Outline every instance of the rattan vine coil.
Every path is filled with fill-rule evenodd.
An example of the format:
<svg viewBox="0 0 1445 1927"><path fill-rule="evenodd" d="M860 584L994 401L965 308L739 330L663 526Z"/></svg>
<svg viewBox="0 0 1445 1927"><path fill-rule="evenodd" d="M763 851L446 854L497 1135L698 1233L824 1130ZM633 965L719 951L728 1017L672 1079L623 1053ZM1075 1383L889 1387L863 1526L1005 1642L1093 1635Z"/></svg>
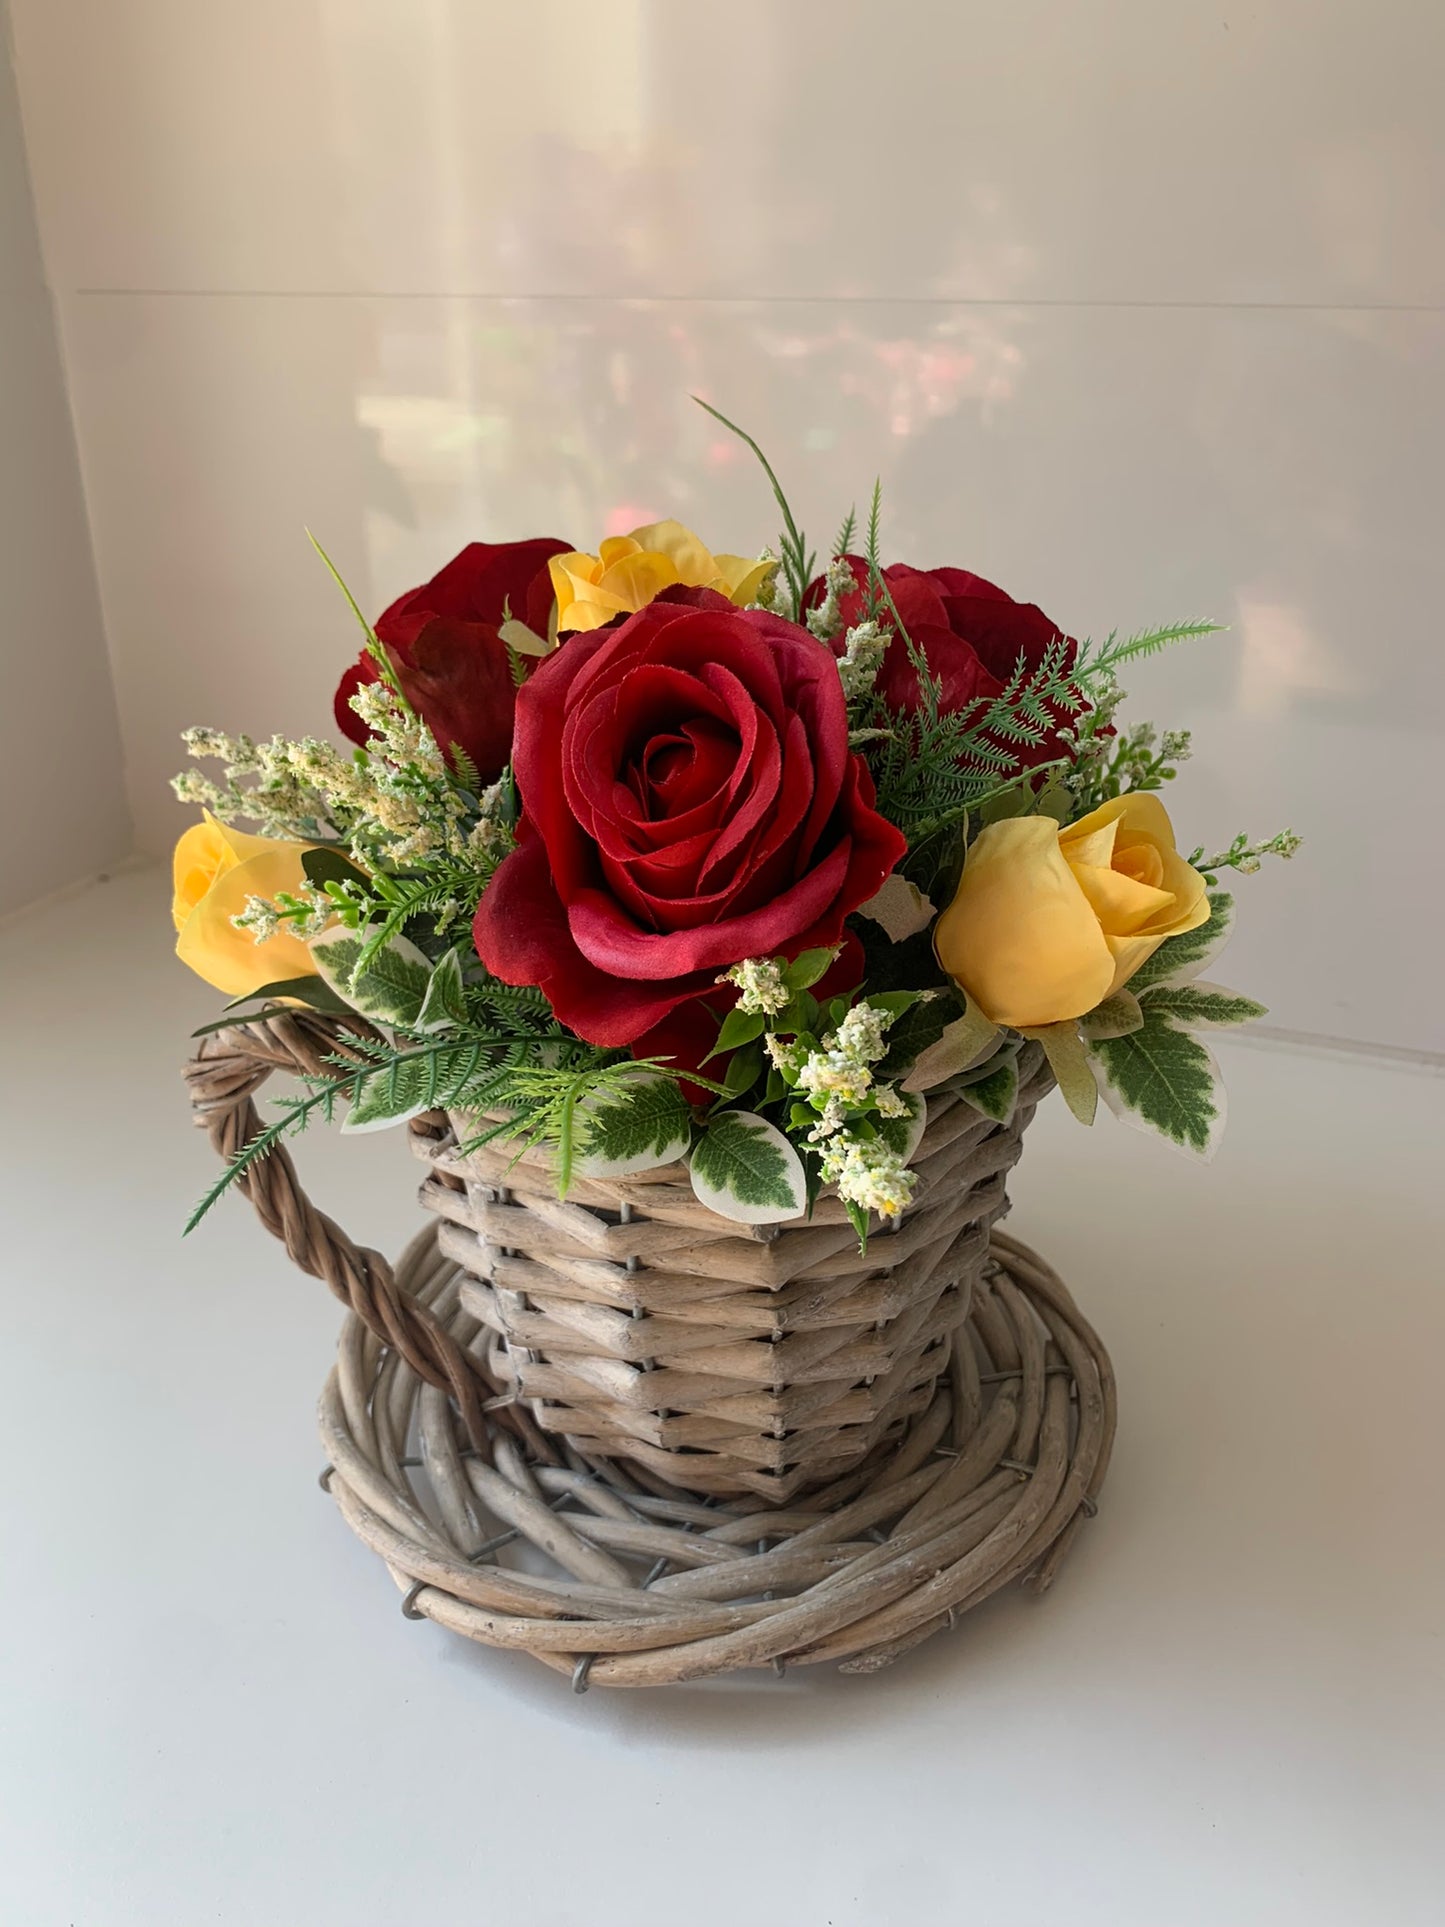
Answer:
<svg viewBox="0 0 1445 1927"><path fill-rule="evenodd" d="M838 1662L848 1671L874 1671L1016 1578L1045 1590L1105 1477L1115 1426L1114 1387L1107 1355L1056 1275L1025 1247L987 1228L1006 1206L1002 1182L1048 1074L1031 1059L1015 1121L1003 1131L955 1103L931 1104L916 1212L858 1262L852 1234L826 1212L773 1238L696 1237L698 1204L669 1171L633 1180L559 1204L538 1168L521 1172L455 1156L449 1121L434 1113L412 1127L430 1171L422 1193L447 1221L427 1226L396 1267L350 1238L306 1198L284 1146L249 1169L240 1186L301 1269L323 1278L350 1309L321 1408L327 1486L351 1528L381 1555L405 1592L404 1609L485 1643L526 1650L577 1685L648 1686L746 1668ZM258 1129L254 1093L274 1070L319 1075L338 1046L336 1021L305 1011L210 1034L186 1070L197 1120L227 1157ZM577 1359L597 1361L595 1297L538 1290L537 1270L574 1279L631 1278L642 1303L600 1301L633 1326L655 1320L638 1357L607 1352L601 1406L576 1403ZM594 1422L615 1405L616 1367L647 1385L632 1406L665 1426L699 1352L728 1354L702 1361L715 1381L689 1413L715 1425L712 1400L782 1400L744 1417L727 1404L720 1434L640 1436L641 1426ZM795 1335L792 1387L777 1370L731 1389L738 1346L774 1355ZM709 1272L724 1240L750 1252L741 1271ZM533 1376L544 1338L564 1376ZM547 1571L517 1570L518 1552Z"/></svg>

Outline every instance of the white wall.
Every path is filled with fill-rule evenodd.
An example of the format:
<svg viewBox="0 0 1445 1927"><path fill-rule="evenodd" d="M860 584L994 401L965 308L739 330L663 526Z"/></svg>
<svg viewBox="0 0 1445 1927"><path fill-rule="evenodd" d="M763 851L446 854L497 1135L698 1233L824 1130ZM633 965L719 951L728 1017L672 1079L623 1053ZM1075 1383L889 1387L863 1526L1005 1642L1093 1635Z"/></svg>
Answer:
<svg viewBox="0 0 1445 1927"><path fill-rule="evenodd" d="M1441 703L1440 449L1445 438L1444 13L1432 0L1256 0L1246 8L1042 0L965 7L858 0L302 0L15 0L26 117L48 257L58 295L139 826L158 850L179 827L164 787L179 727L202 719L254 730L317 728L354 635L301 532L314 526L373 609L473 537L555 532L586 547L605 529L675 510L719 547L744 548L772 534L768 503L745 459L685 399L701 388L763 437L819 534L882 472L895 554L977 567L1083 634L1197 613L1230 623L1229 635L1139 673L1138 709L1198 729L1198 756L1171 800L1186 840L1293 825L1309 839L1296 863L1242 885L1246 916L1227 975L1269 1002L1281 1027L1414 1049L1445 1047L1438 983Z"/></svg>
<svg viewBox="0 0 1445 1927"><path fill-rule="evenodd" d="M131 848L131 826L122 782L120 737L51 300L42 268L11 61L8 18L0 0L0 915L96 872Z"/></svg>

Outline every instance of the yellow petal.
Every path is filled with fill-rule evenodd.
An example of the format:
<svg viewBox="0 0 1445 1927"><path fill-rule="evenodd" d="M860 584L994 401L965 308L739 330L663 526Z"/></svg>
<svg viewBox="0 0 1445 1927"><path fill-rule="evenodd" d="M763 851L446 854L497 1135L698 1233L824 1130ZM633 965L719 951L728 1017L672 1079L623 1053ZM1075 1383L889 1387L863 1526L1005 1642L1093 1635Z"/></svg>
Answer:
<svg viewBox="0 0 1445 1927"><path fill-rule="evenodd" d="M756 600L758 590L776 565L770 561L719 554L715 559L717 567L716 584L737 606L744 606Z"/></svg>
<svg viewBox="0 0 1445 1927"><path fill-rule="evenodd" d="M609 568L629 556L639 553L644 546L631 536L606 537L599 545L598 564L598 577Z"/></svg>
<svg viewBox="0 0 1445 1927"><path fill-rule="evenodd" d="M666 557L675 571L670 579L691 586L706 586L717 575L717 561L694 533L675 520L668 519L632 531L632 539L641 551Z"/></svg>
<svg viewBox="0 0 1445 1927"><path fill-rule="evenodd" d="M309 845L248 837L245 842L262 844L262 851L224 869L185 920L177 940L177 956L200 976L232 999L272 982L317 973L307 944L284 930L264 943L256 944L249 933L235 928L230 919L244 910L248 896L274 899L279 891L297 892L306 881L301 859Z"/></svg>
<svg viewBox="0 0 1445 1927"><path fill-rule="evenodd" d="M664 589L677 583L681 578L671 558L661 553L644 551L625 557L605 572L594 595L606 594L615 600L618 609L634 612L644 607Z"/></svg>
<svg viewBox="0 0 1445 1927"><path fill-rule="evenodd" d="M202 822L192 826L178 840L173 856L173 921L178 932L218 876L248 857L276 847L275 840L248 834L221 823L207 811Z"/></svg>
<svg viewBox="0 0 1445 1927"><path fill-rule="evenodd" d="M1154 918L1174 911L1175 899L1169 891L1150 887L1118 871L1069 860L1069 867L1088 900L1106 934L1125 936L1140 930Z"/></svg>
<svg viewBox="0 0 1445 1927"><path fill-rule="evenodd" d="M1045 816L1006 819L984 828L969 851L958 893L936 923L935 947L940 963L992 1021L1014 1027L1039 1027L1081 1016L1108 994L1115 965L1092 908L1062 855L1057 824Z"/></svg>

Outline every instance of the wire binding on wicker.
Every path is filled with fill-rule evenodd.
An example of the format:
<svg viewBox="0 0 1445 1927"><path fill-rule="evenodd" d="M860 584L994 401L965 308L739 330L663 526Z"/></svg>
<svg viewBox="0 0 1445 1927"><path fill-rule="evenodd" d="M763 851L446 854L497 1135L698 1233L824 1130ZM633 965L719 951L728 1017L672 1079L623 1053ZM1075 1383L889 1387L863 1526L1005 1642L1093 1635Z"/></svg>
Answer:
<svg viewBox="0 0 1445 1927"><path fill-rule="evenodd" d="M447 1398L352 1314L319 1407L331 1494L352 1530L383 1558L403 1595L403 1610L485 1644L529 1652L578 1690L674 1683L747 1668L776 1672L831 1662L854 1674L878 1670L1015 1579L1039 1593L1050 1587L1083 1518L1093 1515L1115 1435L1115 1388L1107 1354L1056 1274L1026 1247L995 1231L991 1266L930 1400L848 1474L782 1509L751 1493L719 1501L597 1461L568 1444L550 1465L498 1432L491 1462L470 1450ZM465 1303L465 1274L440 1251L434 1225L415 1240L398 1267L398 1284L465 1348L480 1329ZM498 1556L521 1540L529 1552L526 1572Z"/></svg>
<svg viewBox="0 0 1445 1927"><path fill-rule="evenodd" d="M718 1216L696 1198L682 1163L621 1178L576 1178L562 1201L546 1154L491 1143L463 1156L456 1146L475 1134L475 1121L456 1117L451 1137L418 1137L414 1147L430 1168L421 1201L445 1219L440 1247L469 1273L462 1300L480 1322L488 1374L529 1409L543 1431L696 1493L754 1492L779 1504L850 1469L903 1421L927 1408L987 1256L989 1226L1008 1209L1005 1184L1037 1102L1053 1083L1040 1049L1031 1043L1021 1055L1019 1104L1008 1124L992 1121L952 1094L930 1098L925 1132L913 1160L917 1184L912 1204L895 1227L875 1224L865 1253L838 1197L825 1192L805 1222L749 1228Z"/></svg>

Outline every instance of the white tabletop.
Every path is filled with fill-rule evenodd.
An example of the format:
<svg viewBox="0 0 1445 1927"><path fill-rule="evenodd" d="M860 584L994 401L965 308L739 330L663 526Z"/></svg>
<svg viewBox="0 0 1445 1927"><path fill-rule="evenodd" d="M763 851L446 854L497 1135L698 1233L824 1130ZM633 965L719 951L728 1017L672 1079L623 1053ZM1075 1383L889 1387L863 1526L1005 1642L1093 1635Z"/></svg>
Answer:
<svg viewBox="0 0 1445 1927"><path fill-rule="evenodd" d="M1051 1103L1032 1127L1009 1226L1058 1264L1112 1348L1122 1390L1120 1439L1101 1507L1048 1598L1000 1597L878 1677L792 1676L581 1698L526 1657L488 1651L402 1617L396 1587L318 1489L313 1410L340 1315L322 1286L297 1274L233 1198L184 1243L179 1226L212 1170L176 1077L188 1034L219 1002L169 961L164 880L151 870L95 887L0 929L5 1311L0 1400L4 1461L0 1921L33 1927L333 1927L515 1918L530 1927L870 1927L995 1919L1011 1927L1438 1926L1445 1582L1440 1494L1445 1356L1445 1083L1368 1057L1225 1041L1233 1118L1217 1163L1205 1171L1104 1118L1086 1133ZM395 1248L415 1225L414 1166L392 1136L342 1142L319 1131L297 1147L312 1192L361 1238Z"/></svg>

